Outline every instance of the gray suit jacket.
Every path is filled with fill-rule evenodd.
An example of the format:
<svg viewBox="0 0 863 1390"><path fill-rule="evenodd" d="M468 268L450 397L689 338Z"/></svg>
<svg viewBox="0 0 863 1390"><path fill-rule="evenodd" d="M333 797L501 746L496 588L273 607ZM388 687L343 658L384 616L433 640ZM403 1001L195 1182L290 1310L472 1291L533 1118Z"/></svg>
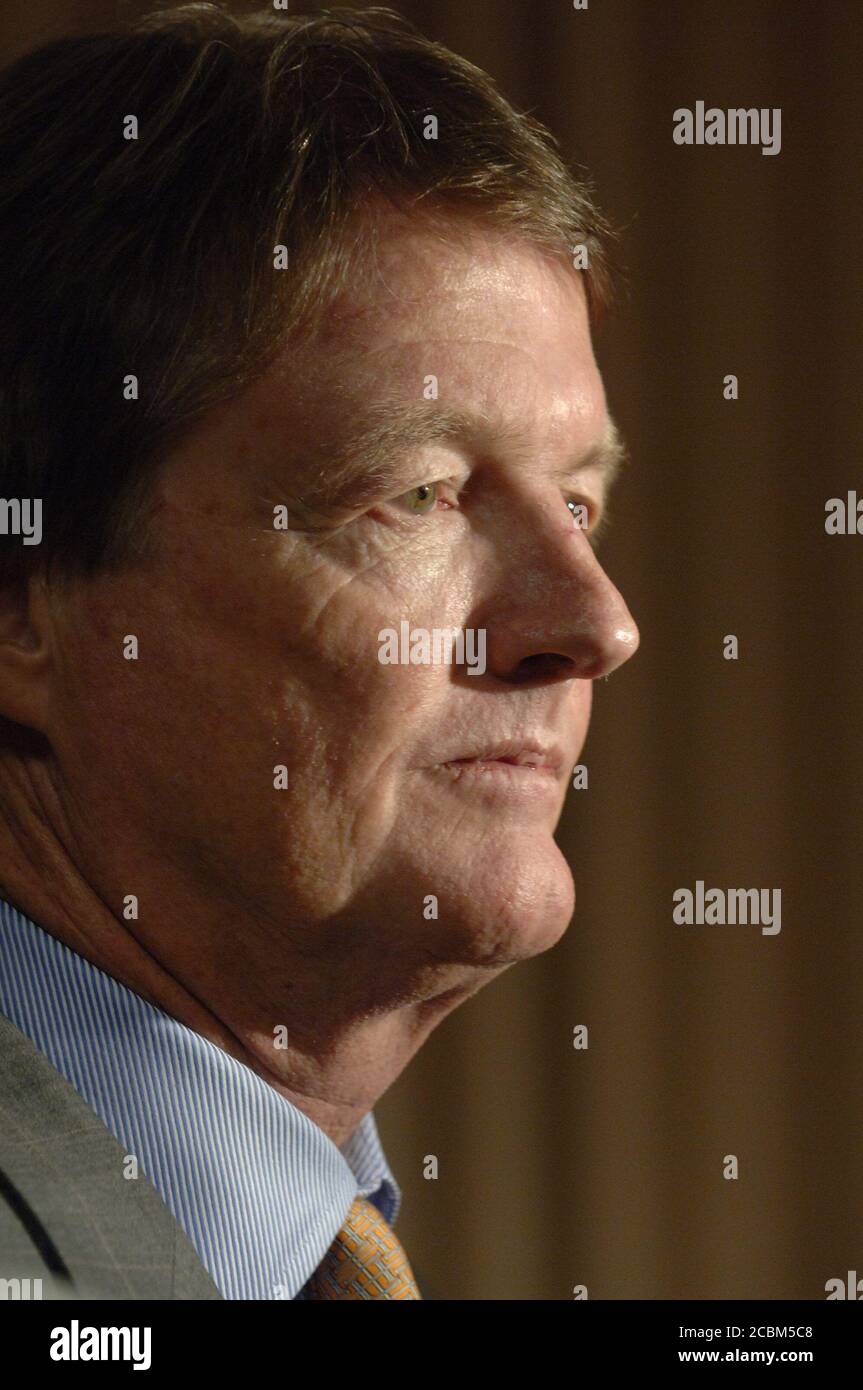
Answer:
<svg viewBox="0 0 863 1390"><path fill-rule="evenodd" d="M13 1024L0 1014L0 1281L42 1279L42 1297L126 1300L221 1299L221 1295L187 1237L151 1183L142 1175L132 1181L123 1177L124 1152L106 1126L40 1052ZM0 1297L17 1296L18 1285L0 1285ZM20 1285L25 1297L37 1286Z"/></svg>

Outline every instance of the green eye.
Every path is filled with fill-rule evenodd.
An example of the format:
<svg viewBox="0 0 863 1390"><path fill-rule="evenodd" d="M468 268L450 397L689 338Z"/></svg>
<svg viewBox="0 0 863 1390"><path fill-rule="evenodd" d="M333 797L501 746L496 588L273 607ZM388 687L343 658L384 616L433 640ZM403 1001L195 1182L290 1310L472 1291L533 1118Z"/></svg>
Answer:
<svg viewBox="0 0 863 1390"><path fill-rule="evenodd" d="M420 514L430 511L434 506L437 500L437 483L431 483L418 486L405 493L401 499L409 511L415 514Z"/></svg>

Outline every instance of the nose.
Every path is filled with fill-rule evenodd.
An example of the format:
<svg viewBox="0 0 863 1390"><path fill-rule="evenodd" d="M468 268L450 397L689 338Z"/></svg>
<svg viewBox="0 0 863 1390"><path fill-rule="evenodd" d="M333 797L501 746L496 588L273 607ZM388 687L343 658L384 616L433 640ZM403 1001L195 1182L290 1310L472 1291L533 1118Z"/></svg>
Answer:
<svg viewBox="0 0 863 1390"><path fill-rule="evenodd" d="M635 654L640 640L638 628L623 598L602 567L584 530L574 527L571 514L564 503L555 499L518 507L519 538L509 530L500 539L493 598L483 604L476 619L486 630L487 673L513 684L542 683L572 679L594 680L609 675Z"/></svg>

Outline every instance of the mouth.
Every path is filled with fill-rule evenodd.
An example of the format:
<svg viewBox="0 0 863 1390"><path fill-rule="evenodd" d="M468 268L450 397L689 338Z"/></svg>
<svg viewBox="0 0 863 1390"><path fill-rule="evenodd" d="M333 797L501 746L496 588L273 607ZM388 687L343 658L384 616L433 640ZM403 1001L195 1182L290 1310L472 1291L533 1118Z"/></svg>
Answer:
<svg viewBox="0 0 863 1390"><path fill-rule="evenodd" d="M563 765L563 751L556 747L530 743L509 742L481 750L475 753L444 761L436 766L451 772L457 778L467 775L486 776L497 774L512 777L525 777L559 779Z"/></svg>

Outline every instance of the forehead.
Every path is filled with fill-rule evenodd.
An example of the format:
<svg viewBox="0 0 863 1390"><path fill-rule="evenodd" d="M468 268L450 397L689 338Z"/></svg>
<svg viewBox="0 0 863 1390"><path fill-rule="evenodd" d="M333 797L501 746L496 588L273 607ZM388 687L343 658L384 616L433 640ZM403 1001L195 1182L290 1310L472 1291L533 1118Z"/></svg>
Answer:
<svg viewBox="0 0 863 1390"><path fill-rule="evenodd" d="M540 429L547 435L583 426L599 435L605 428L605 398L593 352L583 279L571 265L511 234L460 220L450 226L430 225L396 214L377 232L368 263L358 283L348 286L331 306L313 340L289 343L270 377L269 402L277 408L283 386L287 397L300 392L308 406L324 397L348 417L380 399L438 400L450 407L471 405L520 427ZM261 404L269 392L265 384L260 394Z"/></svg>
<svg viewBox="0 0 863 1390"><path fill-rule="evenodd" d="M541 344L556 346L557 352L547 366L564 369L575 359L592 354L586 299L580 274L567 262L511 233L459 219L444 224L395 215L375 230L362 276L334 301L318 336L318 346L331 352L396 349L416 342L457 348L459 344L498 346L529 353Z"/></svg>
<svg viewBox="0 0 863 1390"><path fill-rule="evenodd" d="M408 317L412 308L423 313L453 299L479 319L500 311L493 297L503 291L516 309L533 306L541 312L552 312L559 298L581 299L581 276L564 261L513 231L488 225L469 217L416 216L395 210L377 215L366 231L358 230L355 236L364 247L362 272L332 303L334 319L357 317L383 325L394 308Z"/></svg>

